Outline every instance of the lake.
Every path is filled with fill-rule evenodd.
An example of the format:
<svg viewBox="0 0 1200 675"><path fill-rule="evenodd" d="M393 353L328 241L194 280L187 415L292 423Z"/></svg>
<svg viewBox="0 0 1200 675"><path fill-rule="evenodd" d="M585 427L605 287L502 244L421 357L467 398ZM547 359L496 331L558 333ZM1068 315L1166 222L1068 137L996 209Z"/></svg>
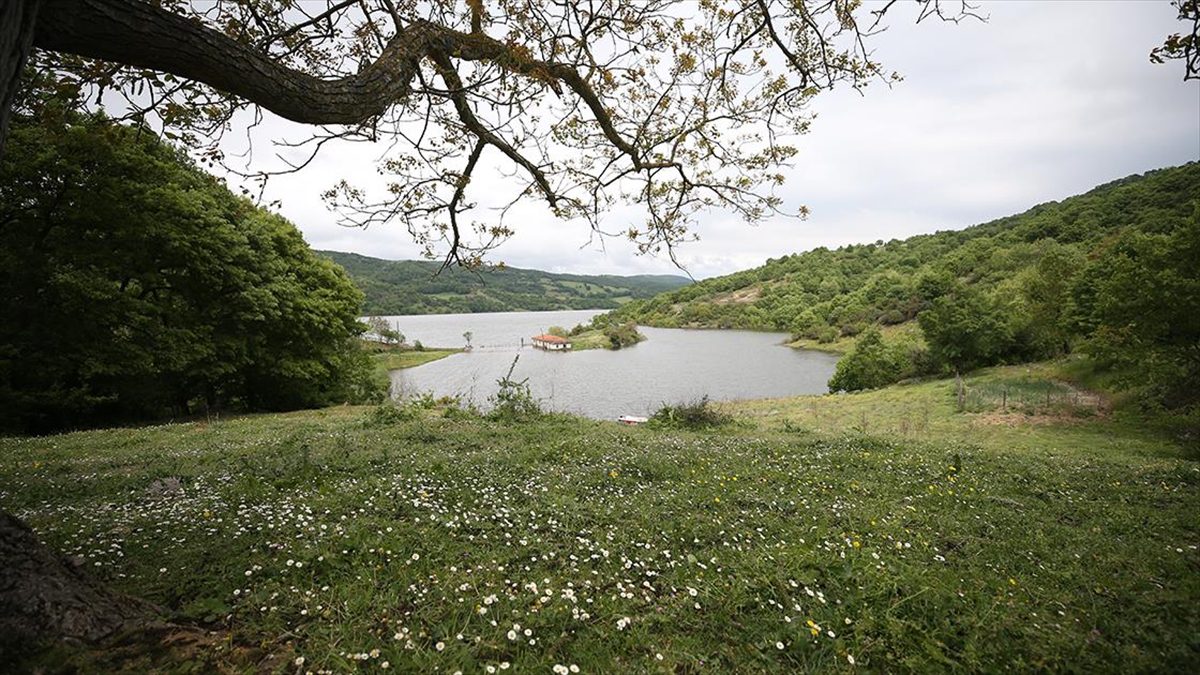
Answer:
<svg viewBox="0 0 1200 675"><path fill-rule="evenodd" d="M648 340L618 351L603 350L551 353L529 347L529 338L557 325L568 329L587 321L604 310L491 313L384 317L412 343L419 340L427 347L462 347L465 343L463 332L472 331L473 350L414 368L391 372L393 395L400 397L428 391L436 396L457 395L484 407L516 356L520 355L513 379L528 379L532 393L548 409L608 420L625 414L647 416L664 404L691 401L707 394L712 400L733 400L827 393L826 383L834 371L837 357L823 352L791 349L783 344L788 334L730 330L693 330L640 327Z"/></svg>

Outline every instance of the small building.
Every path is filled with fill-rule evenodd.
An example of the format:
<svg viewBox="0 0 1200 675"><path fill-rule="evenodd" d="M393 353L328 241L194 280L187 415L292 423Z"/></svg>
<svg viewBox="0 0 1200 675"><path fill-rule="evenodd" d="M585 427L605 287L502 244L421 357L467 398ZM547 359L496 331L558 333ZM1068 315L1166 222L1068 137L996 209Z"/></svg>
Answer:
<svg viewBox="0 0 1200 675"><path fill-rule="evenodd" d="M565 338L548 334L543 334L532 337L532 343L534 347L550 351L563 351L571 349L571 342Z"/></svg>

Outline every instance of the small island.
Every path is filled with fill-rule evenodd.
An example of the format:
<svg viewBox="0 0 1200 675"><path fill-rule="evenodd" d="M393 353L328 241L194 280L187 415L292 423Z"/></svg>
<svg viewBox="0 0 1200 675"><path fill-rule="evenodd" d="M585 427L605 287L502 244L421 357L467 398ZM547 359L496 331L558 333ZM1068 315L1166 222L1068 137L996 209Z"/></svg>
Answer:
<svg viewBox="0 0 1200 675"><path fill-rule="evenodd" d="M589 324L578 324L569 331L561 326L551 326L544 334L532 337L533 347L551 351L576 351L594 349L603 349L616 350L633 345L645 340L646 336L637 330L637 324L632 321L621 323L612 320L606 315L599 315Z"/></svg>

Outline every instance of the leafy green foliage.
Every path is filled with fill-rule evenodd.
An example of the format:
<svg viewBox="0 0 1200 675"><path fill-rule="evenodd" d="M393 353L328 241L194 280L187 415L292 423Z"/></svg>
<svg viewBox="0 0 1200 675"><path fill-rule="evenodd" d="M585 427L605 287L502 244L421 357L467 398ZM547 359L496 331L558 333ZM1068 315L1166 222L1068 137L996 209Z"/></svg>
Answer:
<svg viewBox="0 0 1200 675"><path fill-rule="evenodd" d="M645 338L638 332L636 323L629 321L622 323L612 323L603 328L604 335L608 340L610 349L616 350L636 344Z"/></svg>
<svg viewBox="0 0 1200 675"><path fill-rule="evenodd" d="M384 345L403 345L406 341L406 337L397 327L393 327L387 320L379 316L370 316L366 320L368 330Z"/></svg>
<svg viewBox="0 0 1200 675"><path fill-rule="evenodd" d="M341 269L312 253L292 224L237 197L147 131L79 118L39 124L21 121L14 127L0 171L0 301L5 319L0 325L0 427L37 430L226 409L285 409L367 399L376 394L370 366L356 339L361 296Z"/></svg>
<svg viewBox="0 0 1200 675"><path fill-rule="evenodd" d="M930 308L918 315L918 321L929 347L931 359L942 368L963 371L996 363L1012 348L1011 332L1006 322L1007 315L995 298L976 289L964 286L933 301Z"/></svg>
<svg viewBox="0 0 1200 675"><path fill-rule="evenodd" d="M517 380L513 379L513 373L519 360L518 355L513 361L506 375L497 380L498 389L496 393L489 398L492 408L488 416L493 419L508 421L524 421L539 418L544 414L538 401L533 395L528 384L528 379Z"/></svg>
<svg viewBox="0 0 1200 675"><path fill-rule="evenodd" d="M1088 264L1075 288L1075 299L1082 322L1092 328L1084 350L1122 374L1123 381L1129 385L1149 388L1156 399L1169 407L1179 407L1200 402L1200 207L1199 203L1192 216L1183 226L1168 232L1127 231L1108 243Z"/></svg>
<svg viewBox="0 0 1200 675"><path fill-rule="evenodd" d="M584 309L610 309L636 298L646 298L690 283L686 277L672 275L598 276L558 274L503 266L476 271L451 268L440 271L440 263L425 261L389 261L348 253L323 251L319 253L343 267L365 295L365 311L372 314L415 314Z"/></svg>
<svg viewBox="0 0 1200 675"><path fill-rule="evenodd" d="M701 430L714 428L727 425L733 421L732 415L715 407L706 395L694 401L676 404L666 404L660 407L650 418L651 423L655 426L678 429Z"/></svg>
<svg viewBox="0 0 1200 675"><path fill-rule="evenodd" d="M914 366L908 354L900 345L889 345L885 343L878 329L871 327L860 335L852 351L838 361L835 373L827 385L831 391L853 391L877 388L896 382L914 373Z"/></svg>

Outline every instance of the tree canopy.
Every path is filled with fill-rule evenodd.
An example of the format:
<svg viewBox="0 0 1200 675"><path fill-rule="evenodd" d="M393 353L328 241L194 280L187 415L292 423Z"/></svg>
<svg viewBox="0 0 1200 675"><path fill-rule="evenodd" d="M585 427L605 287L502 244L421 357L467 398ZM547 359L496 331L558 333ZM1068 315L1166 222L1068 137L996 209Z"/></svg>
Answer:
<svg viewBox="0 0 1200 675"><path fill-rule="evenodd" d="M340 268L312 252L292 224L237 197L147 130L71 116L58 122L16 123L0 172L0 314L0 428L35 430L186 414L197 409L282 409L359 399L371 394L365 363L356 341L361 295Z"/></svg>
<svg viewBox="0 0 1200 675"><path fill-rule="evenodd" d="M910 9L910 18L955 20L974 15L970 3L931 0L863 6L856 0L797 1L641 0L548 3L525 0L328 0L318 3L272 0L201 3L122 0L16 0L9 30L30 23L31 65L62 95L85 107L105 103L202 150L207 161L223 162L218 140L243 109L259 121L263 108L292 121L322 126L304 146L316 154L329 139L389 140L394 145L379 167L391 183L382 195L343 182L326 195L352 223L403 222L419 241L461 263L472 263L512 232L501 218L467 222L459 217L473 206L470 179L486 152L513 169L511 200L538 198L558 217L585 221L604 235L603 216L620 203L636 204L646 219L623 232L645 252L666 249L689 237L689 223L702 209L726 209L752 222L780 212L782 201L771 191L785 180L782 170L795 151L789 140L809 127L808 103L818 92L840 85L857 88L894 79L872 55L868 44L892 13Z"/></svg>

